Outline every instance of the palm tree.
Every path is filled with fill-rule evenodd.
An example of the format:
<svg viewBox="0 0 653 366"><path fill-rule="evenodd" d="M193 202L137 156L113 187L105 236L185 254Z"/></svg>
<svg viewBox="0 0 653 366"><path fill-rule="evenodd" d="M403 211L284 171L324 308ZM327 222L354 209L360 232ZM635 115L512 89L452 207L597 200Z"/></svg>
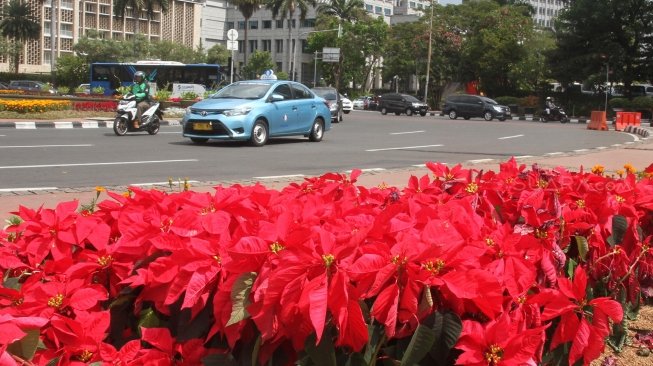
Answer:
<svg viewBox="0 0 653 366"><path fill-rule="evenodd" d="M249 20L257 9L261 6L263 0L231 0L236 6L243 16L245 20L244 37L244 65L248 64L247 63L247 57L248 35L248 26Z"/></svg>
<svg viewBox="0 0 653 366"><path fill-rule="evenodd" d="M3 18L0 22L0 33L5 37L12 39L12 55L14 72L18 73L19 62L23 47L22 46L27 40L38 39L40 36L41 28L39 23L33 15L31 11L28 3L22 3L18 0L12 0L2 8L2 14Z"/></svg>
<svg viewBox="0 0 653 366"><path fill-rule="evenodd" d="M266 8L272 10L272 16L275 20L278 16L281 20L288 19L288 44L289 48L288 57L288 73L292 76L290 68L291 60L293 53L290 49L290 45L292 44L292 37L291 30L292 32L291 22L297 10L299 10L299 20L301 21L305 20L306 14L308 11L309 6L316 6L316 0L266 0ZM294 64L292 72L296 70Z"/></svg>
<svg viewBox="0 0 653 366"><path fill-rule="evenodd" d="M365 13L364 8L364 0L329 0L331 1L321 3L316 9L318 14L332 15L338 18L342 21L350 21L352 22L358 20Z"/></svg>

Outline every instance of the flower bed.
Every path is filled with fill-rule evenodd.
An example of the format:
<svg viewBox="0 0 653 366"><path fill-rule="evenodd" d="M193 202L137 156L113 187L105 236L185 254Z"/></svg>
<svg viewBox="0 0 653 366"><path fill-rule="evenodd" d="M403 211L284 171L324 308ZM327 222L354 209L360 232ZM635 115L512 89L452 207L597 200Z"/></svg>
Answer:
<svg viewBox="0 0 653 366"><path fill-rule="evenodd" d="M632 315L652 289L653 259L653 164L642 173L629 172L621 178L594 173L527 169L510 160L497 172L483 173L428 163L434 177L412 177L404 189L383 186L370 188L355 185L359 170L349 175L329 174L275 191L259 185L218 187L213 194L188 191L172 193L134 188L125 194L108 193L111 198L77 211L77 202L62 202L54 209L19 209L17 219L0 234L0 267L6 275L0 291L0 365L15 362L43 365L56 361L60 365L87 363L186 365L289 364L368 365L380 364L461 365L587 364L601 354L606 338L616 347L623 343L623 314Z"/></svg>
<svg viewBox="0 0 653 366"><path fill-rule="evenodd" d="M66 110L71 108L71 101L53 100L27 99L23 100L19 99L0 99L0 111L9 111L21 113L40 113L48 111L57 111Z"/></svg>
<svg viewBox="0 0 653 366"><path fill-rule="evenodd" d="M79 111L97 111L112 112L116 110L118 103L115 99L111 101L72 101L73 109Z"/></svg>

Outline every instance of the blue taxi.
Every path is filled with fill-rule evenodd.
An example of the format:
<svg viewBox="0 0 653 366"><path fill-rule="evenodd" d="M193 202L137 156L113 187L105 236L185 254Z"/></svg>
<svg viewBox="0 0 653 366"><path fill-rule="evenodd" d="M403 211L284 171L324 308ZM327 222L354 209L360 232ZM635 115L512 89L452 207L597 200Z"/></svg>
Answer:
<svg viewBox="0 0 653 366"><path fill-rule="evenodd" d="M264 146L270 137L302 135L315 142L321 141L325 132L331 129L331 114L325 100L315 95L308 87L298 82L266 79L234 82L208 98L194 104L188 108L182 120L183 136L198 144L206 143L209 139L249 141L254 146Z"/></svg>

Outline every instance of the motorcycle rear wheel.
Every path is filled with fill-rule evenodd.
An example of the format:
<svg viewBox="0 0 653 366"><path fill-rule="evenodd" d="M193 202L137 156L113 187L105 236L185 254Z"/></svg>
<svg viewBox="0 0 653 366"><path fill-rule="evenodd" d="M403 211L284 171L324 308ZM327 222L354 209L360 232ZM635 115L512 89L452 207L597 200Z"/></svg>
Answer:
<svg viewBox="0 0 653 366"><path fill-rule="evenodd" d="M151 118L150 124L148 127L147 132L151 135L155 135L159 132L160 126L160 121L158 116L154 114Z"/></svg>
<svg viewBox="0 0 653 366"><path fill-rule="evenodd" d="M118 117L114 120L113 127L114 133L118 136L123 136L127 133L128 129L127 120L124 118Z"/></svg>

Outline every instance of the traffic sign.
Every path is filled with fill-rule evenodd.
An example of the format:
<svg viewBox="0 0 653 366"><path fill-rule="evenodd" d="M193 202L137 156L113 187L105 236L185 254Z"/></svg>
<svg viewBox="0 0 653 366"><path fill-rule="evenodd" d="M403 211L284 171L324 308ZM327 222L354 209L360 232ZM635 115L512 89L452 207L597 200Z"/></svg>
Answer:
<svg viewBox="0 0 653 366"><path fill-rule="evenodd" d="M236 40L228 40L227 43L227 50L231 50L236 51L238 50L238 41Z"/></svg>
<svg viewBox="0 0 653 366"><path fill-rule="evenodd" d="M229 29L227 33L227 39L232 41L238 39L238 34L237 30L233 29Z"/></svg>

